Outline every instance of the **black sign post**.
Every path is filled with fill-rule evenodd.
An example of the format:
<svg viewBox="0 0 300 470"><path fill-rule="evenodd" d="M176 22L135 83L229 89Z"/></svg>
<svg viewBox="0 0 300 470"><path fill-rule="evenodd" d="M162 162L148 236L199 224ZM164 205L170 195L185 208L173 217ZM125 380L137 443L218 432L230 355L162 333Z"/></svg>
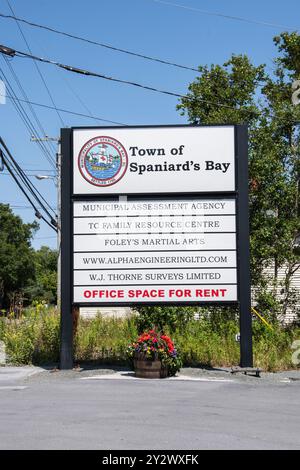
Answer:
<svg viewBox="0 0 300 470"><path fill-rule="evenodd" d="M72 201L71 197L72 193L72 150L71 145L72 133L71 129L62 129L61 132L61 244L60 248L61 252L61 329L60 333L61 337L60 352L60 369L73 369L73 327L72 304L72 289L73 281L72 264L72 248L73 242L72 231Z"/></svg>
<svg viewBox="0 0 300 470"><path fill-rule="evenodd" d="M238 225L237 230L238 260L238 274L239 280L238 284L239 294L240 326L240 367L253 367L252 336L251 292L250 267L249 232L249 208L248 185L248 139L246 126L237 126L236 131L236 145L237 167L237 221Z"/></svg>
<svg viewBox="0 0 300 470"><path fill-rule="evenodd" d="M233 305L239 307L240 315L240 367L253 367L252 346L252 324L250 278L248 189L248 171L247 128L242 125L238 125L234 127L235 139L235 191L208 193L192 193L200 200L209 197L235 200L236 208L237 284L237 301L225 301L203 302L199 301L184 302L185 305ZM61 134L61 268L61 332L60 369L71 369L73 365L73 308L84 305L84 303L73 303L73 285L74 281L73 258L74 229L73 224L73 202L85 200L98 201L104 200L102 194L91 196L86 194L74 195L73 188L73 129L62 129ZM117 306L125 305L130 306L130 302L109 301L105 304L93 302L94 306L112 305ZM190 126L138 126L133 129L146 128L181 127L192 127ZM159 302L159 305L182 305L183 302L171 302ZM107 135L106 128L83 128L91 130L97 129ZM164 194L164 197L171 197L174 201L174 194ZM179 194L183 197L191 197L191 194ZM150 301L148 305L158 304ZM157 192L153 197L160 197ZM142 198L142 193L135 196ZM121 195L116 191L115 197ZM143 305L148 304L144 300ZM131 304L137 305L137 302Z"/></svg>

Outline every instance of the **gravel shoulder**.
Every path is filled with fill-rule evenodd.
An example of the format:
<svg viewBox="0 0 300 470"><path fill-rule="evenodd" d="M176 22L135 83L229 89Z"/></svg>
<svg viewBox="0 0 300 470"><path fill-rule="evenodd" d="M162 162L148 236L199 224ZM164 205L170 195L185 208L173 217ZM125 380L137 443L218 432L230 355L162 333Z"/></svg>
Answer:
<svg viewBox="0 0 300 470"><path fill-rule="evenodd" d="M181 369L175 378L162 379L165 381L184 380L224 380L239 383L255 385L280 384L300 382L300 369L273 373L266 372L262 372L259 378L253 374L248 372L246 376L242 371L232 375L231 368L200 368L186 367ZM28 370L28 375L21 375L25 383L49 382L53 382L62 380L96 378L123 378L126 376L134 377L134 374L127 368L108 365L94 366L83 366L69 370L60 370L50 366L46 368L33 368L33 370ZM1 368L0 370L0 379L1 377ZM4 369L10 369L9 367Z"/></svg>

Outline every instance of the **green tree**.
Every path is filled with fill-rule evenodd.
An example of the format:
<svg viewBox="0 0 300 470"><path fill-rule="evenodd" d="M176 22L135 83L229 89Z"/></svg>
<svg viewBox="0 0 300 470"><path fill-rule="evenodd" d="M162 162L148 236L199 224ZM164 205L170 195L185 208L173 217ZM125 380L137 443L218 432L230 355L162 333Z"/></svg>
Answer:
<svg viewBox="0 0 300 470"><path fill-rule="evenodd" d="M35 275L34 281L31 281L25 292L30 301L44 301L47 303L55 304L57 296L57 250L53 250L46 246L42 246L39 250L35 251L34 255Z"/></svg>
<svg viewBox="0 0 300 470"><path fill-rule="evenodd" d="M34 251L31 245L31 240L39 225L35 222L30 224L24 224L19 216L14 215L8 204L0 204L0 304L1 308L5 308L9 307L12 294L18 292L22 292L30 280L34 278L35 274Z"/></svg>
<svg viewBox="0 0 300 470"><path fill-rule="evenodd" d="M251 257L252 284L257 287L257 299L264 307L272 310L276 315L285 313L288 307L295 305L295 293L291 288L291 277L299 267L299 256L295 250L294 242L299 230L299 135L297 125L300 121L300 106L294 107L291 101L293 80L300 77L300 36L296 33L284 33L273 39L279 50L279 56L275 61L274 77L266 74L264 65L254 66L246 55L232 56L224 65L200 66L199 70L200 74L189 87L189 91L177 107L182 115L187 115L190 122L194 124L244 123L248 124L249 134L249 166ZM278 269L287 265L286 274L281 286L284 294L284 300L280 302L276 295L279 286ZM269 280L265 274L265 268L271 264L275 266L275 276ZM269 291L270 281L274 286L271 297Z"/></svg>

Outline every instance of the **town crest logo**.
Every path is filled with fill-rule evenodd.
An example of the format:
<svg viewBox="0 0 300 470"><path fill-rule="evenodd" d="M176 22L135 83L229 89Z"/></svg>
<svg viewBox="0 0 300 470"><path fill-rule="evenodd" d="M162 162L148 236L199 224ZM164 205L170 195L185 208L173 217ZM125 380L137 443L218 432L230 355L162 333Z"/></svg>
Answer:
<svg viewBox="0 0 300 470"><path fill-rule="evenodd" d="M128 165L128 156L124 147L120 142L113 138L108 136L98 136L86 142L79 153L78 160L78 164L80 172L84 179L95 186L102 187L114 185L125 175Z"/></svg>

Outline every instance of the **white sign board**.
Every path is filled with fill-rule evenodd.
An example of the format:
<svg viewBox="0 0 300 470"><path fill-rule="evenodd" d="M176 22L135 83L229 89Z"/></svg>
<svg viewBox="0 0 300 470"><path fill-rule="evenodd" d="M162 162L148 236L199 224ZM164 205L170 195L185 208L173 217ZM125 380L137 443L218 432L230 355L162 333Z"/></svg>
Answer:
<svg viewBox="0 0 300 470"><path fill-rule="evenodd" d="M61 368L73 368L73 323L72 308L87 306L185 305L224 305L235 303L240 312L241 342L241 367L253 367L252 350L248 182L248 148L247 125L226 125L207 126L177 125L66 128L61 131L61 359Z"/></svg>
<svg viewBox="0 0 300 470"><path fill-rule="evenodd" d="M155 200L113 201L106 200L96 201L73 201L74 289L74 303L140 302L150 302L237 301L236 214L235 198L221 199L193 199L179 198L175 200L165 199Z"/></svg>
<svg viewBox="0 0 300 470"><path fill-rule="evenodd" d="M182 127L163 127L131 128L73 129L73 195L133 194L213 192L222 192L235 191L235 145L234 126L223 126L201 127L186 126Z"/></svg>

